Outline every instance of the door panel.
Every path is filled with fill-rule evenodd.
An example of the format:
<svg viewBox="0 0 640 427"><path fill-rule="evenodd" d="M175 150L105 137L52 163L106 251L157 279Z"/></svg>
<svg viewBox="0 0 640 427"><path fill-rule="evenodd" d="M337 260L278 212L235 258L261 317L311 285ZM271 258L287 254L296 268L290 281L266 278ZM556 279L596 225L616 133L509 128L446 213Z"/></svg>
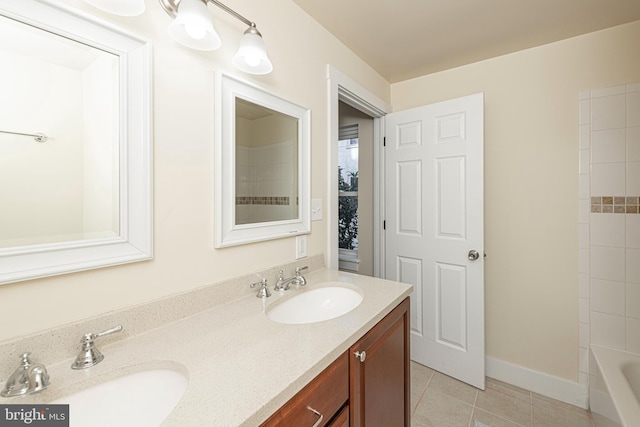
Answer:
<svg viewBox="0 0 640 427"><path fill-rule="evenodd" d="M483 389L484 385L484 259L470 260L467 255L471 249L483 254L483 94L478 94L390 114L386 118L385 168L387 172L385 194L386 243L385 252L387 278L413 284L414 290L411 299L411 351L413 360Z"/></svg>

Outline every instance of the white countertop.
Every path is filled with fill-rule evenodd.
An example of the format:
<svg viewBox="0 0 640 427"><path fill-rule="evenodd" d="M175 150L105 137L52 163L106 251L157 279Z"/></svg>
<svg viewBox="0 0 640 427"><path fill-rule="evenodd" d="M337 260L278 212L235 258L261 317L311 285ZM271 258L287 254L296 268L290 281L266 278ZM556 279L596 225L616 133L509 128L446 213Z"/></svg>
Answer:
<svg viewBox="0 0 640 427"><path fill-rule="evenodd" d="M293 288L282 295L276 292L268 299L257 298L253 294L210 309L158 328L100 347L105 359L99 364L83 371L71 371L70 360L47 367L53 381L48 389L41 393L5 403L30 403L47 402L99 382L144 369L167 368L179 370L189 376L187 391L162 426L257 426L284 404L411 293L410 285L330 270L320 269L305 276L309 284L299 290ZM358 287L364 294L363 302L349 313L334 319L311 324L291 325L277 323L268 319L265 314L266 307L281 299L329 281L337 281Z"/></svg>

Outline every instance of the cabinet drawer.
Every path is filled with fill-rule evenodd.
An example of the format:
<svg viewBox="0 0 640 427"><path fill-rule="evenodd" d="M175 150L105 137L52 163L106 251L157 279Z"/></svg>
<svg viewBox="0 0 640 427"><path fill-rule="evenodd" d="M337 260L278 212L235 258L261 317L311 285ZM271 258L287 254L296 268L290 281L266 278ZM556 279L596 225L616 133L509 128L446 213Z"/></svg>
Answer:
<svg viewBox="0 0 640 427"><path fill-rule="evenodd" d="M312 408L322 415L323 420L318 426L325 426L347 401L349 393L349 375L348 354L344 353L314 379L267 420L261 425L264 427L289 426L312 427L318 420L320 416L308 409Z"/></svg>

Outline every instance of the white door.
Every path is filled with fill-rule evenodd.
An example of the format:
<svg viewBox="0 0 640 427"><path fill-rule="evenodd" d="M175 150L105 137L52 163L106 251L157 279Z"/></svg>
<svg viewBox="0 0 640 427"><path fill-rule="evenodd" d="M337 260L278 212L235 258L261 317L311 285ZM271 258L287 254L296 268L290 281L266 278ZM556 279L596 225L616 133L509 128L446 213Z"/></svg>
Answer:
<svg viewBox="0 0 640 427"><path fill-rule="evenodd" d="M411 284L415 287L411 298L411 359L484 390L484 278L483 223L483 93L386 115L385 181L386 203L385 211L386 229L385 269L387 278Z"/></svg>

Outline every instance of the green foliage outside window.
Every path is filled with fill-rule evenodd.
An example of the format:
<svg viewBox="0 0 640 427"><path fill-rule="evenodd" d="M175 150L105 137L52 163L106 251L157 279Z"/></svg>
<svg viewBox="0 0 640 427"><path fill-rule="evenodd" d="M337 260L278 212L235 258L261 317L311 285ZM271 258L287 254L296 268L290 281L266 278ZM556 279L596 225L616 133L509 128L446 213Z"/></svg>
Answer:
<svg viewBox="0 0 640 427"><path fill-rule="evenodd" d="M358 195L354 196L339 196L339 248L352 250L357 248L358 224ZM358 171L349 173L350 182L348 184L345 180L342 173L342 167L338 166L338 171L339 175L338 179L339 191L351 192L358 190Z"/></svg>

